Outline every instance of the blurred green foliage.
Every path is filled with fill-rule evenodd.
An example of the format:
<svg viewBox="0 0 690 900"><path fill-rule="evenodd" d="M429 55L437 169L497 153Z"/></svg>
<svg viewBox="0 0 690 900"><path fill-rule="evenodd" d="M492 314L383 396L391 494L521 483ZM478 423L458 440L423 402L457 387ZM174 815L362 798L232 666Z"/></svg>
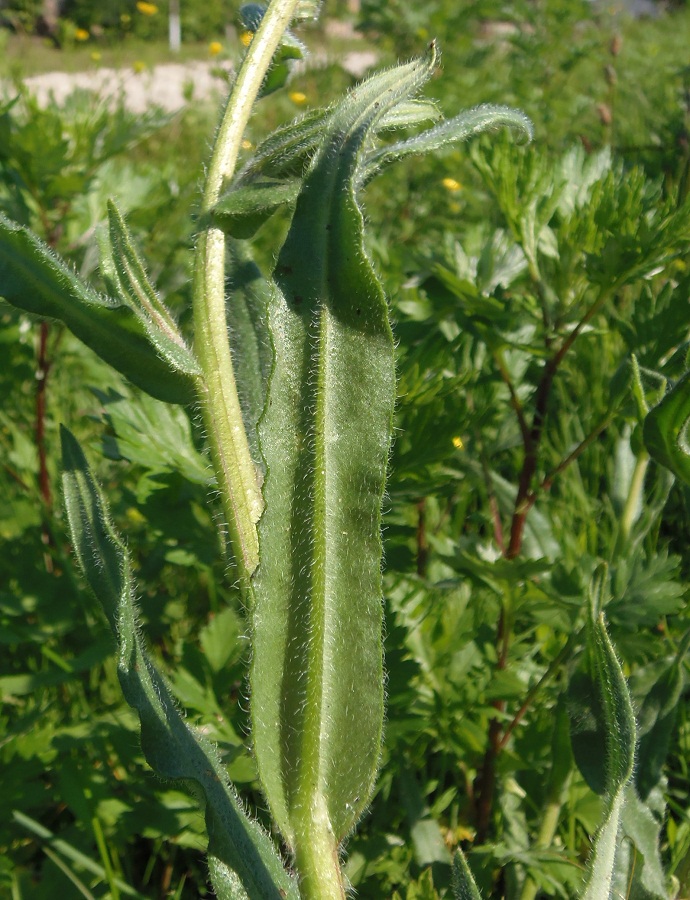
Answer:
<svg viewBox="0 0 690 900"><path fill-rule="evenodd" d="M642 415L685 370L690 331L687 202L690 11L684 9L644 22L567 1L445 3L363 3L361 20L383 55L405 55L438 34L446 73L432 88L446 111L484 101L518 105L535 121L537 139L529 148L484 140L440 158L402 163L366 189L372 256L389 290L399 345L399 401L385 524L385 593L388 718L379 786L369 814L348 847L348 876L361 898L449 896L451 850L461 843L486 897L573 897L599 820L603 742L582 631L587 585L600 560L611 568L607 619L633 693L641 734L635 779L640 827L625 825L635 851L632 897L684 896L690 886L690 842L686 639L690 533L689 491L646 457L641 434ZM23 897L207 896L202 821L190 798L155 781L143 763L133 716L121 698L105 625L74 571L58 500L40 491L36 408L37 326L0 305L1 456L0 671L0 895ZM246 624L205 477L204 442L195 419L138 393L59 327L50 325L45 423L49 484L56 482L57 424L67 421L85 445L104 454L99 473L138 570L142 625L187 714L219 743L233 778L263 817L245 736ZM115 196L152 267L152 277L188 328L190 253L199 169L216 112L193 106L174 119L99 110L77 95L61 113L22 96L0 108L0 210L32 226L99 286L98 239L109 196ZM301 74L292 85L321 105L347 78L336 67ZM287 98L263 100L253 142L292 112ZM494 791L483 843L476 842L486 761L493 763ZM287 221L278 215L258 232L258 255L268 260ZM525 522L515 520L529 458ZM497 723L500 752L487 756L493 721ZM210 21L222 7L212 3L197 15ZM660 864L672 881L659 892Z"/></svg>
<svg viewBox="0 0 690 900"><path fill-rule="evenodd" d="M99 38L112 38L121 39L129 35L149 39L165 39L168 33L169 0L138 4L132 0L110 0L106 3L89 0L66 0L60 6L57 27L46 21L42 0L9 0L0 10L0 22L21 33L46 33L49 29L57 41L74 40L74 28L82 29ZM232 0L209 0L203 4L180 2L181 29L187 41L205 40L224 34L227 26L234 24L240 4Z"/></svg>

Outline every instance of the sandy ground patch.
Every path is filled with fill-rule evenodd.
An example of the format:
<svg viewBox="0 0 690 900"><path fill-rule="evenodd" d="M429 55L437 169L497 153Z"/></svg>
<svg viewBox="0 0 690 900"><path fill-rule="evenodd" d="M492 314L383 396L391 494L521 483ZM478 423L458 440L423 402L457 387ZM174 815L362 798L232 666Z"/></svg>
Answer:
<svg viewBox="0 0 690 900"><path fill-rule="evenodd" d="M185 64L163 64L142 72L120 69L100 68L90 72L75 73L53 72L27 78L25 84L41 103L48 103L52 99L60 105L75 88L84 88L116 101L121 98L127 108L134 112L143 112L147 107L156 106L172 112L179 110L189 102L217 98L224 94L226 87L224 80L214 73L220 68L217 63L193 62ZM359 79L376 63L377 54L370 50L348 52L339 62L346 71ZM329 60L326 55L317 53L308 59L307 64L311 67L325 65Z"/></svg>

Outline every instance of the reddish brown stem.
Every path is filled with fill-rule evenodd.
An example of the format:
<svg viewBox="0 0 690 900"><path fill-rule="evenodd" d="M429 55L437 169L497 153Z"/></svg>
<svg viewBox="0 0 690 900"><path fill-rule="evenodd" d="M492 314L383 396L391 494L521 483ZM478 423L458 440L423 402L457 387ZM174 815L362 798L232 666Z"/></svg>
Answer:
<svg viewBox="0 0 690 900"><path fill-rule="evenodd" d="M47 455L45 437L46 403L47 383L50 367L47 352L49 326L47 322L42 321L39 326L39 334L36 377L35 414L35 436L38 455L39 474L38 478L40 495L47 509L52 508L52 494L49 474L47 464Z"/></svg>
<svg viewBox="0 0 690 900"><path fill-rule="evenodd" d="M489 835L495 790L496 778L496 762L500 750L501 730L500 720L498 716L491 719L489 724L487 748L484 757L479 780L479 789L477 793L476 822L477 828L475 842L479 844L485 842ZM497 645L499 652L497 663L497 670L506 669L509 641L506 612L504 607L500 613L497 637ZM501 715L505 710L505 700L496 700L491 705Z"/></svg>
<svg viewBox="0 0 690 900"><path fill-rule="evenodd" d="M496 362L500 373L510 392L511 404L515 410L523 439L524 455L510 529L509 543L503 554L506 559L515 559L521 551L526 519L537 498L537 493L532 487L537 467L549 401L555 377L564 358L583 329L601 307L607 295L601 294L547 362L536 390L531 428L527 426L524 411L507 371L498 356ZM510 734L524 715L533 699L529 694L522 707L504 733L499 717L492 718L489 724L487 746L478 783L476 811L477 821L476 843L484 842L489 834L495 789L497 756L506 744ZM499 620L496 643L498 654L497 671L506 668L510 639L510 630L507 624L504 605ZM548 489L554 477L584 450L598 432L596 431L541 483L540 489ZM497 713L505 712L505 701L497 700L492 704Z"/></svg>
<svg viewBox="0 0 690 900"><path fill-rule="evenodd" d="M535 394L534 411L532 426L527 435L523 431L525 456L520 476L510 532L510 540L505 556L509 559L516 558L521 549L526 518L536 499L536 495L532 491L532 484L536 470L548 405L554 379L563 360L582 330L600 308L607 296L601 294L580 321L565 339L558 350L547 362Z"/></svg>
<svg viewBox="0 0 690 900"><path fill-rule="evenodd" d="M43 502L43 519L41 529L41 540L46 549L44 553L44 563L47 571L52 574L53 568L52 557L48 549L55 544L49 522L53 499L49 472L47 462L47 453L45 428L47 401L47 384L50 367L47 350L48 346L49 326L47 322L42 321L39 326L39 333L36 376L35 411L35 437L38 456L38 482L40 496Z"/></svg>
<svg viewBox="0 0 690 900"><path fill-rule="evenodd" d="M492 718L489 724L488 739L488 746L485 754L481 771L476 812L476 831L475 844L479 845L485 842L489 836L496 781L496 763L500 747L501 727L498 718ZM499 713L505 709L505 701L495 701L492 705Z"/></svg>

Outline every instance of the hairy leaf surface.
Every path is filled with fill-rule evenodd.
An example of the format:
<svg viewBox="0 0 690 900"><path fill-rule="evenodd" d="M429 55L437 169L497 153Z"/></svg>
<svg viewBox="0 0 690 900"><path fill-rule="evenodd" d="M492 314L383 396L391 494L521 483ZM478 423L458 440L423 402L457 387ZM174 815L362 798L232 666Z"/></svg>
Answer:
<svg viewBox="0 0 690 900"><path fill-rule="evenodd" d="M421 86L434 69L433 51L424 59L378 74L355 89L332 114L322 147L307 174L275 273L277 285L269 316L275 358L266 411L258 429L267 470L265 488L266 510L260 524L261 563L255 577L254 642L252 701L255 752L264 788L276 821L290 844L320 841L337 845L351 830L371 796L378 761L383 715L381 627L381 556L380 513L391 435L395 387L393 344L386 301L363 247L363 222L354 191L362 144L381 117Z"/></svg>

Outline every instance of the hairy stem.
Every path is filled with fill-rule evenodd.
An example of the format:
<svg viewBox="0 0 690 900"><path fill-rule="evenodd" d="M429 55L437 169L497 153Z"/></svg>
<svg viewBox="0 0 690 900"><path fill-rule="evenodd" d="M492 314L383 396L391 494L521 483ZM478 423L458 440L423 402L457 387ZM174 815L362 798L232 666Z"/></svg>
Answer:
<svg viewBox="0 0 690 900"><path fill-rule="evenodd" d="M210 224L199 236L195 257L194 290L195 349L203 374L196 382L222 502L241 580L245 586L259 562L257 527L263 504L255 463L252 459L242 418L228 337L225 308L225 236L221 230ZM273 56L291 19L297 0L272 0L248 49L229 96L217 135L203 195L202 211L207 214L218 200L224 181L234 174L243 137L252 109Z"/></svg>
<svg viewBox="0 0 690 900"><path fill-rule="evenodd" d="M628 540L632 528L640 513L645 476L650 462L650 457L646 452L642 452L637 459L624 509L622 513L620 522L621 536L624 541Z"/></svg>

